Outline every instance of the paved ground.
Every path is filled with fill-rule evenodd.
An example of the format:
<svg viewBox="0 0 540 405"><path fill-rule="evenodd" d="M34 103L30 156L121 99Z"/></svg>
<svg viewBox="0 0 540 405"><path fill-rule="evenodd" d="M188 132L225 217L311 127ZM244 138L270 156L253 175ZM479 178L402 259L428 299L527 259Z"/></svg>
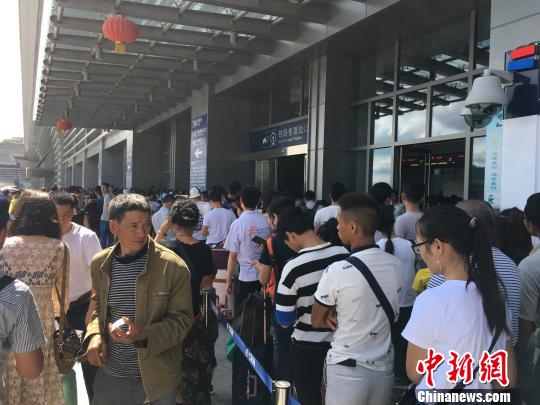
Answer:
<svg viewBox="0 0 540 405"><path fill-rule="evenodd" d="M220 326L220 335L215 347L218 366L215 372L213 382L214 390L214 394L212 397L212 405L232 405L231 397L232 369L231 364L226 358L226 343L228 334L224 327ZM81 368L78 363L75 368L77 379L77 383L78 405L89 405L88 397L87 397Z"/></svg>

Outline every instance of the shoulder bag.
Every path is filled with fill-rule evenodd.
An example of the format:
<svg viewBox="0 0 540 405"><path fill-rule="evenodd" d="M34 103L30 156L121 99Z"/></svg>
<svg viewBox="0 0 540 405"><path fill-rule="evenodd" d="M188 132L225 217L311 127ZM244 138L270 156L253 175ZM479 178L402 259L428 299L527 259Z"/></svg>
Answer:
<svg viewBox="0 0 540 405"><path fill-rule="evenodd" d="M358 269L362 274L365 278L372 290L382 307L388 318L391 328L395 321L395 314L393 309L382 289L375 278L372 273L362 260L354 256L350 256L345 260Z"/></svg>
<svg viewBox="0 0 540 405"><path fill-rule="evenodd" d="M67 318L65 308L65 300L67 292L67 269L69 257L68 249L65 243L63 243L64 253L61 286L61 293L55 283L55 288L60 304L60 310L59 327L55 330L53 336L55 361L60 374L66 374L70 372L77 361L83 360L79 355L81 348L81 339L77 334L75 329L70 327Z"/></svg>

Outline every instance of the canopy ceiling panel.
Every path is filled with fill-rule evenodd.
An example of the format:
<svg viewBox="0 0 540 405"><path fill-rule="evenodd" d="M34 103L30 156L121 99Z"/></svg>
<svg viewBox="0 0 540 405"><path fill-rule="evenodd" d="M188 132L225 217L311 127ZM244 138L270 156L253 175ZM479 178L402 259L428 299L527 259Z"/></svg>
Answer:
<svg viewBox="0 0 540 405"><path fill-rule="evenodd" d="M330 18L332 3L325 0L202 0L198 1L178 0L55 0L45 47L45 57L37 110L37 125L54 126L57 120L63 117L68 118L74 127L103 128L133 128L182 102L196 90L208 83L217 83L222 77L234 74L239 66L251 66L255 55L272 55L277 41L293 41L299 36L303 23L325 24ZM138 28L138 40L126 45L125 53L114 53L115 44L105 38L102 32L103 23L110 15L121 15L130 19Z"/></svg>

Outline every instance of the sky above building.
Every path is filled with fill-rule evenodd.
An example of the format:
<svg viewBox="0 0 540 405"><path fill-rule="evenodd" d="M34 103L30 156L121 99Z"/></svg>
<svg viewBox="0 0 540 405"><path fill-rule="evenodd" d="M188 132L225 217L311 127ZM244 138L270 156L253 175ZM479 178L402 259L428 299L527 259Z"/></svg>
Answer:
<svg viewBox="0 0 540 405"><path fill-rule="evenodd" d="M0 26L0 37L4 38L3 44L5 57L0 62L0 90L2 93L2 101L0 101L0 141L7 138L18 137L23 137L22 86L21 79L19 21L18 4L18 0L8 0L2 3L3 22Z"/></svg>

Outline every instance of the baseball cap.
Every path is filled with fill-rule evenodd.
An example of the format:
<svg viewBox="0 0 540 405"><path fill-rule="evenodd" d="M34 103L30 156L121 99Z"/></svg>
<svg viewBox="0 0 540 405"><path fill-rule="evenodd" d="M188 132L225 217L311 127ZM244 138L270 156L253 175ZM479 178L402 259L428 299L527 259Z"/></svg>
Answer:
<svg viewBox="0 0 540 405"><path fill-rule="evenodd" d="M174 194L172 193L162 193L160 197L160 199L162 202L174 200L175 198Z"/></svg>
<svg viewBox="0 0 540 405"><path fill-rule="evenodd" d="M527 218L530 222L539 227L540 227L540 193L535 193L528 198L524 211Z"/></svg>
<svg viewBox="0 0 540 405"><path fill-rule="evenodd" d="M8 199L3 196L0 196L0 229L2 229L6 227L9 220L10 220L9 207L10 203Z"/></svg>
<svg viewBox="0 0 540 405"><path fill-rule="evenodd" d="M192 187L194 188L191 188L189 194L189 198L197 198L201 196L200 189L196 187Z"/></svg>

